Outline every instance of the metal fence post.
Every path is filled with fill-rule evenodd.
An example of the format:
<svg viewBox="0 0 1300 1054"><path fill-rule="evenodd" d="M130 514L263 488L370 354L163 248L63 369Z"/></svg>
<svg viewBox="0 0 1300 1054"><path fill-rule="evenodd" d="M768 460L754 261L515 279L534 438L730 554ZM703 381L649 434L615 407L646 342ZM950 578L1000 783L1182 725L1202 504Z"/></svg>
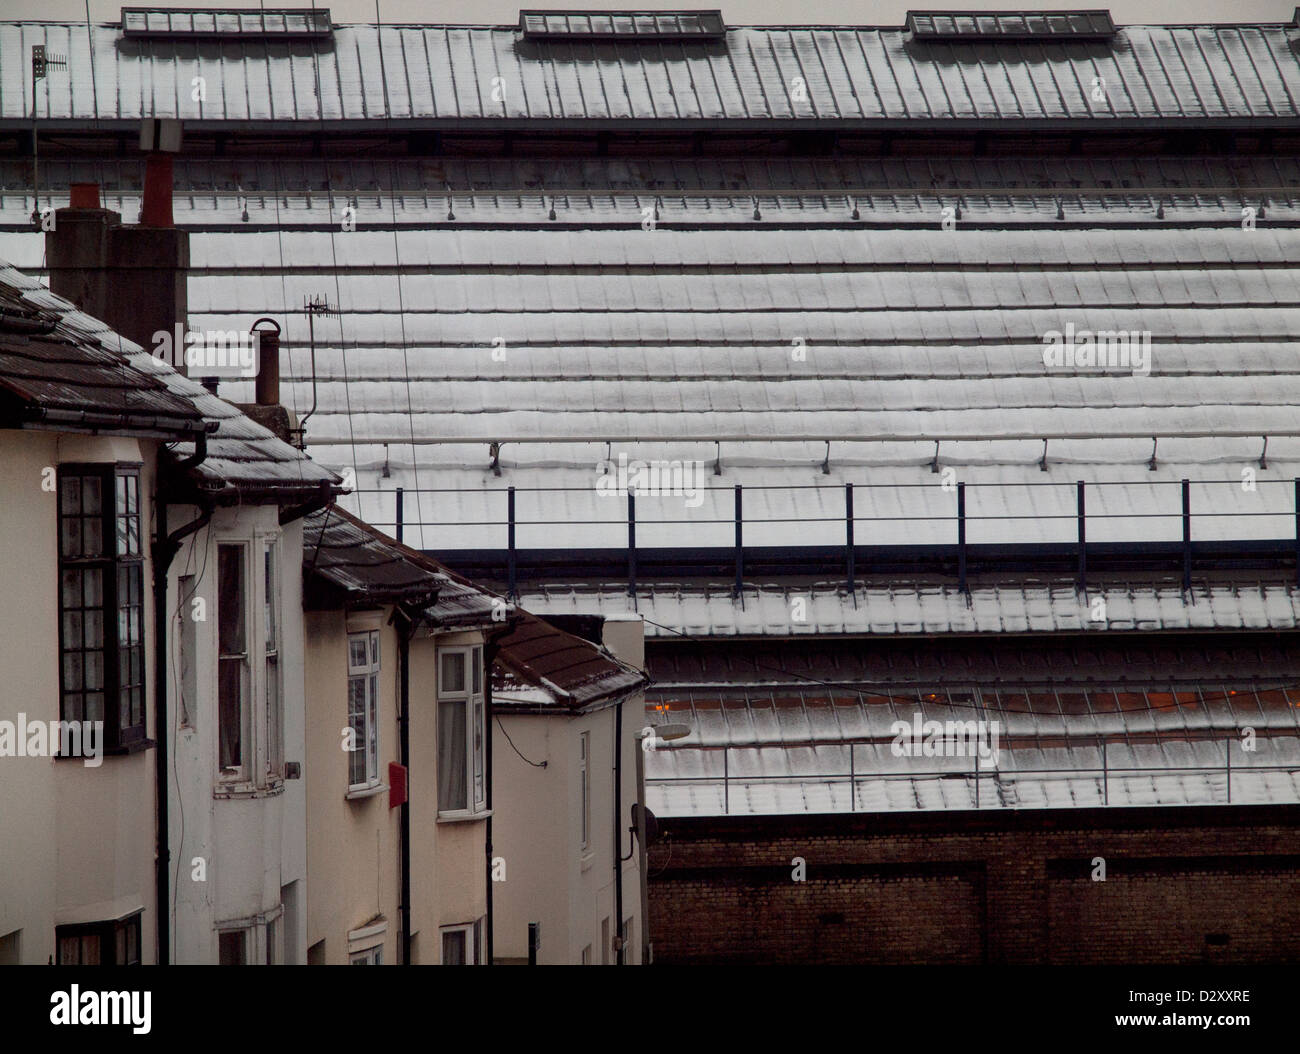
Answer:
<svg viewBox="0 0 1300 1054"><path fill-rule="evenodd" d="M1183 592L1191 591L1191 531L1190 508L1190 483L1189 479L1183 479L1181 483L1182 505L1183 551Z"/></svg>
<svg viewBox="0 0 1300 1054"><path fill-rule="evenodd" d="M855 589L855 532L853 483L845 483L846 532L846 560L847 584L849 592L853 593Z"/></svg>
<svg viewBox="0 0 1300 1054"><path fill-rule="evenodd" d="M1085 481L1077 481L1077 530L1078 562L1078 590L1086 592L1087 587L1086 582L1087 569L1086 558L1086 514Z"/></svg>
<svg viewBox="0 0 1300 1054"><path fill-rule="evenodd" d="M738 597L742 591L743 569L743 523L742 500L742 487L739 483L734 486L735 548L735 578L734 595Z"/></svg>
<svg viewBox="0 0 1300 1054"><path fill-rule="evenodd" d="M517 596L516 530L515 486L509 486L507 494L508 558L508 593L512 598Z"/></svg>
<svg viewBox="0 0 1300 1054"><path fill-rule="evenodd" d="M958 567L959 587L963 592L967 592L966 514L965 482L959 482L957 486L958 518Z"/></svg>
<svg viewBox="0 0 1300 1054"><path fill-rule="evenodd" d="M629 487L627 494L628 563L628 596L636 597L637 562L636 551L636 528L635 495L634 490Z"/></svg>

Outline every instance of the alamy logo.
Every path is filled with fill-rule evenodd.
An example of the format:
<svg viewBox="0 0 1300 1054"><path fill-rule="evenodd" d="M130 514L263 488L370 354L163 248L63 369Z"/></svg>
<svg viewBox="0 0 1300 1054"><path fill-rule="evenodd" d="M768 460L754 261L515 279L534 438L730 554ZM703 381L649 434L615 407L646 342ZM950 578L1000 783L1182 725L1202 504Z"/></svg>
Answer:
<svg viewBox="0 0 1300 1054"><path fill-rule="evenodd" d="M97 768L103 763L103 721L69 721L57 720L29 722L25 713L19 712L17 721L0 720L0 757L82 757L84 766Z"/></svg>
<svg viewBox="0 0 1300 1054"><path fill-rule="evenodd" d="M1067 323L1065 332L1051 330L1044 334L1043 362L1048 369L1063 370L1131 371L1133 376L1148 376L1152 365L1150 331L1098 330L1076 329L1074 323Z"/></svg>
<svg viewBox="0 0 1300 1054"><path fill-rule="evenodd" d="M256 331L219 330L187 331L177 322L173 332L158 330L152 336L154 346L153 355L175 366L182 360L190 376L244 377L251 378L257 374L260 334Z"/></svg>
<svg viewBox="0 0 1300 1054"><path fill-rule="evenodd" d="M923 720L923 715L917 712L910 724L900 719L892 723L890 729L892 735L891 752L898 757L978 757L996 768L999 750L1000 726L998 721L973 720L953 721Z"/></svg>
<svg viewBox="0 0 1300 1054"><path fill-rule="evenodd" d="M627 455L623 453L618 456L617 463L610 459L603 460L597 464L596 492L601 496L625 495L630 491L639 496L664 497L683 497L688 508L699 508L704 502L706 467L704 462L691 460L628 460Z"/></svg>
<svg viewBox="0 0 1300 1054"><path fill-rule="evenodd" d="M72 984L69 991L57 991L51 994L50 1022L54 1025L130 1025L136 1035L148 1034L151 1029L151 992L105 991L81 991L79 985Z"/></svg>

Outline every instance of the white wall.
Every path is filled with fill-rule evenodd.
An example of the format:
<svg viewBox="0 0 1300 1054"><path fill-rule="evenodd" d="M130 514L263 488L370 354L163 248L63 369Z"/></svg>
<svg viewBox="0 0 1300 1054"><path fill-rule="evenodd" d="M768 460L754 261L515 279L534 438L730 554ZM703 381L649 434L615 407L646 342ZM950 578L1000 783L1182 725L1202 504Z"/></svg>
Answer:
<svg viewBox="0 0 1300 1054"><path fill-rule="evenodd" d="M156 912L153 873L155 817L154 754L146 750L125 756L105 757L97 768L72 759L0 757L0 938L21 929L19 958L26 963L46 963L55 953L55 925L108 920L142 908L141 947L143 962L154 962ZM141 461L142 528L150 522L157 443L121 439L0 430L0 535L5 547L0 563L0 721L59 719L59 603L57 494L42 488L42 472L66 462ZM152 569L146 548L145 570L146 709L150 735L154 735Z"/></svg>

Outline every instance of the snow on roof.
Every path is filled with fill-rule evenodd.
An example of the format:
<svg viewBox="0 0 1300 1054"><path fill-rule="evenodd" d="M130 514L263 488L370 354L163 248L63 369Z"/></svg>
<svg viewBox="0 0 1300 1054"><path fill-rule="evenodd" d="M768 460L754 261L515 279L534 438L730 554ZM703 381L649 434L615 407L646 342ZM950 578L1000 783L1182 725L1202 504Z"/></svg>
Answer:
<svg viewBox="0 0 1300 1054"><path fill-rule="evenodd" d="M193 381L176 372L172 367L110 329L105 323L78 310L34 279L0 262L0 282L32 306L59 318L55 334L102 348L129 365L133 374L143 376L142 387L157 385L171 394L177 402L214 427L207 439L208 458L188 472L203 485L217 487L231 482L247 494L262 493L286 496L336 492L340 478L323 467ZM194 443L182 441L168 448L174 458L184 458L194 452Z"/></svg>
<svg viewBox="0 0 1300 1054"><path fill-rule="evenodd" d="M1300 219L1300 162L1294 156L1110 157L1052 156L1044 145L1025 143L1020 157L838 158L752 155L720 158L371 158L304 159L176 157L174 211L178 227L228 229L194 244L196 263L219 269L235 264L251 243L230 235L259 232L290 265L301 261L300 240L280 245L282 229L336 226L344 206L354 209L357 241L380 224L425 228L490 224L565 227L615 224L640 228L647 208L660 225L771 227L786 223L848 223L866 230L881 224L937 227L946 207L965 228L979 223L1131 225L1135 223L1240 222L1243 205L1257 209L1260 222ZM42 158L42 202L64 206L71 182L97 182L105 206L132 217L140 210L143 165L139 159L70 159ZM30 165L0 160L0 187L14 191L0 196L0 221L24 233L31 219ZM28 239L29 251L5 245L10 258L27 268L43 265L40 239ZM560 264L569 243L561 238L546 258Z"/></svg>
<svg viewBox="0 0 1300 1054"><path fill-rule="evenodd" d="M1043 696L1011 690L981 692L979 705L940 705L919 693L809 701L789 693L745 692L745 699L679 702L657 719L690 724L692 736L652 751L646 759L649 806L662 816L808 812L1216 804L1226 802L1230 778L1232 803L1300 801L1300 691L1242 688L1160 693L1076 689L1071 696L1085 702L1066 716L1051 691ZM998 721L997 756L950 753L945 757L897 752L898 720L913 730L918 720L939 722ZM1241 728L1255 728L1253 749L1245 748ZM992 725L985 725L983 744L990 749Z"/></svg>
<svg viewBox="0 0 1300 1054"><path fill-rule="evenodd" d="M745 485L746 544L841 544L844 483L856 484L861 545L952 541L955 498L934 468L949 467L969 488L970 543L1012 535L1028 543L1070 540L1077 479L1090 482L1090 540L1136 541L1180 538L1178 481L1191 478L1196 539L1286 538L1294 531L1291 480L1300 474L1300 378L1291 349L1300 338L1294 261L1300 253L1300 228L1250 228L964 230L735 230L453 230L194 234L193 325L268 314L285 320L284 402L301 415L313 400L303 298L324 293L343 313L316 326L319 409L308 425L312 454L334 468L357 468L359 512L372 523L393 523L393 487L406 488L409 542L440 551L505 546L506 488L518 487L519 547L623 547L625 501L597 494L597 464L618 457L697 461L707 493L694 505L642 493L641 545L730 545L733 485ZM1150 371L1049 368L1043 358L1045 333L1092 330L1151 333ZM499 476L489 470L491 442L499 442ZM1241 487L1243 470L1259 476L1258 488Z"/></svg>
<svg viewBox="0 0 1300 1054"><path fill-rule="evenodd" d="M969 598L955 585L860 585L852 594L838 584L747 583L740 598L733 597L731 585L641 584L636 597L628 597L626 587L550 586L525 591L520 603L541 615L635 611L645 618L647 636L673 640L683 635L713 637L867 634L889 636L960 633L1094 632L1100 634L1186 630L1289 630L1300 627L1300 589L1290 584L1257 581L1238 583L1197 583L1186 597L1178 584L1096 582L1084 593L1069 583L1011 583L971 587ZM1105 621L1094 620L1097 599L1105 600ZM805 621L795 620L796 601L801 600Z"/></svg>
<svg viewBox="0 0 1300 1054"><path fill-rule="evenodd" d="M338 25L331 40L315 45L236 41L217 48L186 42L128 40L118 24L0 22L0 51L9 74L0 81L0 121L26 127L32 118L25 76L27 50L38 42L69 59L69 74L50 78L37 100L40 121L132 122L142 117L178 117L195 126L259 122L413 120L436 128L440 122L597 120L652 121L834 122L838 126L958 119L1008 122L1135 122L1296 117L1300 74L1289 25L1127 26L1107 42L916 42L902 29L835 27L755 27L730 29L723 44L669 41L627 45L521 41L515 27ZM194 75L205 77L207 91L197 99L189 84ZM501 77L506 90L493 93L492 77Z"/></svg>

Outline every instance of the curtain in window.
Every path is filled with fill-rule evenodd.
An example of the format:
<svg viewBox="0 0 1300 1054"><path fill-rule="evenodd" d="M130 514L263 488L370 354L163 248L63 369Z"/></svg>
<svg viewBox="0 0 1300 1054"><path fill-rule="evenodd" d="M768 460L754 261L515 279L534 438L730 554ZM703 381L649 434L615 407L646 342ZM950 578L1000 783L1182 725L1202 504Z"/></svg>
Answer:
<svg viewBox="0 0 1300 1054"><path fill-rule="evenodd" d="M466 794L467 788L466 701L441 701L439 705L439 810L444 811L462 810L468 807Z"/></svg>

